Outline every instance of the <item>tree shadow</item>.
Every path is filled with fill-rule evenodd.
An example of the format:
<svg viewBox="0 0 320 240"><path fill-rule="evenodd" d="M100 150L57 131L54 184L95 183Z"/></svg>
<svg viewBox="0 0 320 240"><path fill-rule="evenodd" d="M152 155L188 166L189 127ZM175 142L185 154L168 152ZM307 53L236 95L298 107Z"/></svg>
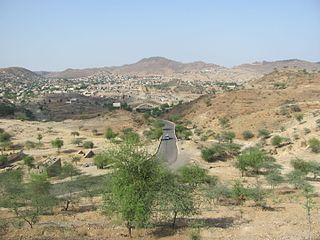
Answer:
<svg viewBox="0 0 320 240"><path fill-rule="evenodd" d="M78 150L72 149L68 149L61 152L68 154L78 152Z"/></svg>
<svg viewBox="0 0 320 240"><path fill-rule="evenodd" d="M235 224L236 218L232 217L224 217L222 218L194 218L190 219L182 218L177 218L175 227L173 228L171 223L169 222L165 222L157 225L155 229L152 231L152 235L156 237L156 238L160 238L167 237L175 235L178 230L181 229L196 225L200 228L221 228L226 229L234 226Z"/></svg>

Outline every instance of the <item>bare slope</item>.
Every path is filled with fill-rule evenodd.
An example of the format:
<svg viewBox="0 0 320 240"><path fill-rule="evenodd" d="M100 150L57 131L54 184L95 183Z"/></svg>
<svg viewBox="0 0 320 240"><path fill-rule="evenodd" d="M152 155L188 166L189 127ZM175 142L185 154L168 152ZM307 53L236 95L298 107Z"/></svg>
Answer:
<svg viewBox="0 0 320 240"><path fill-rule="evenodd" d="M199 127L220 130L218 118L225 116L231 120L231 129L236 132L239 138L242 131L247 130L251 130L255 131L260 128L279 129L281 125L289 120L287 116L280 113L281 106L288 104L297 104L301 107L302 111L307 111L320 108L320 74L311 74L300 72L274 72L254 82L249 87L251 88L235 91L222 93L212 97L204 96L194 101L179 106L172 110L171 114L178 114L190 120ZM286 85L285 89L276 89L273 83L283 81Z"/></svg>
<svg viewBox="0 0 320 240"><path fill-rule="evenodd" d="M234 69L240 69L253 72L262 74L266 74L270 73L276 69L305 69L308 71L320 71L320 64L301 60L297 59L288 59L290 60L285 60L273 61L269 62L267 61L257 62L250 64L243 64L235 67Z"/></svg>
<svg viewBox="0 0 320 240"><path fill-rule="evenodd" d="M20 80L21 82L25 81L36 80L41 79L41 76L27 69L19 67L10 67L8 68L0 68L0 81L1 81Z"/></svg>

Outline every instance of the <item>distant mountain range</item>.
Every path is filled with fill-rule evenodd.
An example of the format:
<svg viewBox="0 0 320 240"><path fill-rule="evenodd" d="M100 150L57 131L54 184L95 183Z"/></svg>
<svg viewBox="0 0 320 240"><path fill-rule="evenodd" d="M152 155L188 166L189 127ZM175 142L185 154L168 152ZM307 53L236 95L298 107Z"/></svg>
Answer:
<svg viewBox="0 0 320 240"><path fill-rule="evenodd" d="M270 73L276 69L281 69L285 68L294 69L305 69L308 71L314 71L312 70L319 71L320 69L320 63L318 62L315 63L297 59L290 59L288 60L284 60L268 62L268 61L257 62L250 64L243 64L236 67L234 67L240 69L244 70L251 71L258 73L265 74Z"/></svg>
<svg viewBox="0 0 320 240"><path fill-rule="evenodd" d="M8 79L12 78L31 79L42 77L43 78L71 78L86 77L101 72L123 75L158 75L171 76L177 74L198 74L198 75L192 75L198 77L200 73L215 77L222 76L227 79L231 76L236 79L238 73L243 78L257 77L271 72L275 69L305 69L309 71L320 71L320 62L315 63L296 59L284 60L268 62L266 61L249 64L243 64L232 68L228 68L214 64L199 61L190 63L183 63L165 58L161 57L151 57L149 58L145 58L135 63L121 66L96 68L76 69L69 69L59 72L52 72L42 71L34 72L20 67L0 68L0 80L4 78Z"/></svg>

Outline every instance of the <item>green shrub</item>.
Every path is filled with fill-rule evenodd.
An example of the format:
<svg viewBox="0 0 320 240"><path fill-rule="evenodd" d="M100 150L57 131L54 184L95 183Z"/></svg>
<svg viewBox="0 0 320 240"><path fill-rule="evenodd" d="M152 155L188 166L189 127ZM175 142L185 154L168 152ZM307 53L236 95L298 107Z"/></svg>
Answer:
<svg viewBox="0 0 320 240"><path fill-rule="evenodd" d="M140 138L139 134L133 131L133 129L129 128L122 130L123 134L121 138L126 142L130 144L138 144L140 142Z"/></svg>
<svg viewBox="0 0 320 240"><path fill-rule="evenodd" d="M294 170L287 174L287 180L290 184L294 185L295 188L300 189L301 189L308 184L305 179L306 174L303 172L299 170Z"/></svg>
<svg viewBox="0 0 320 240"><path fill-rule="evenodd" d="M92 149L94 147L94 143L91 141L87 141L83 142L83 147L86 149Z"/></svg>
<svg viewBox="0 0 320 240"><path fill-rule="evenodd" d="M61 148L64 144L64 141L62 139L58 138L57 138L51 141L52 148L53 147L57 148L58 153L59 152Z"/></svg>
<svg viewBox="0 0 320 240"><path fill-rule="evenodd" d="M236 156L239 152L240 148L240 145L236 144L213 144L212 146L204 148L201 150L201 154L203 159L208 162L223 161L230 157Z"/></svg>
<svg viewBox="0 0 320 240"><path fill-rule="evenodd" d="M182 139L186 140L190 139L190 138L192 135L192 131L188 129L188 128L181 124L176 124L175 129L176 135L178 139Z"/></svg>
<svg viewBox="0 0 320 240"><path fill-rule="evenodd" d="M1 155L0 156L0 166L4 166L5 165L8 163L8 159L7 156Z"/></svg>
<svg viewBox="0 0 320 240"><path fill-rule="evenodd" d="M101 153L96 155L95 155L94 159L92 160L94 160L94 164L96 165L98 169L102 169L107 166L110 162L110 156L106 153Z"/></svg>
<svg viewBox="0 0 320 240"><path fill-rule="evenodd" d="M320 175L320 163L315 161L305 161L301 159L297 158L293 160L291 160L291 164L295 170L299 171L305 174L306 175L310 173L312 173L314 178L318 178L316 177Z"/></svg>
<svg viewBox="0 0 320 240"><path fill-rule="evenodd" d="M274 136L273 136L271 140L271 144L274 146L278 146L283 142L284 138L280 137L282 136L276 135Z"/></svg>
<svg viewBox="0 0 320 240"><path fill-rule="evenodd" d="M35 142L28 140L24 143L25 148L29 150L29 149L33 149L36 148L37 144Z"/></svg>
<svg viewBox="0 0 320 240"><path fill-rule="evenodd" d="M267 129L259 129L258 132L258 137L260 137L264 139L266 139L270 137L270 131Z"/></svg>
<svg viewBox="0 0 320 240"><path fill-rule="evenodd" d="M248 198L249 193L247 188L245 187L241 181L237 180L236 180L232 186L230 190L230 197L234 200L237 205L243 204Z"/></svg>
<svg viewBox="0 0 320 240"><path fill-rule="evenodd" d="M308 134L312 132L311 131L309 128L304 128L304 132L306 136Z"/></svg>
<svg viewBox="0 0 320 240"><path fill-rule="evenodd" d="M315 138L311 138L308 142L309 146L310 147L312 152L316 153L320 153L320 140L319 140Z"/></svg>
<svg viewBox="0 0 320 240"><path fill-rule="evenodd" d="M29 167L33 167L34 158L32 156L28 155L24 157L23 160L24 164Z"/></svg>
<svg viewBox="0 0 320 240"><path fill-rule="evenodd" d="M117 134L113 132L112 128L109 127L109 129L108 127L105 133L105 137L110 140L111 139L115 138L117 135Z"/></svg>
<svg viewBox="0 0 320 240"><path fill-rule="evenodd" d="M301 123L304 117L304 114L302 113L296 113L294 116L296 120L300 123Z"/></svg>
<svg viewBox="0 0 320 240"><path fill-rule="evenodd" d="M71 143L78 146L78 147L82 144L82 140L79 138L76 138L72 139Z"/></svg>
<svg viewBox="0 0 320 240"><path fill-rule="evenodd" d="M219 118L219 123L221 127L225 129L230 127L230 120L226 117L223 117Z"/></svg>
<svg viewBox="0 0 320 240"><path fill-rule="evenodd" d="M266 175L266 179L268 183L269 183L272 188L273 188L278 185L284 182L284 180L283 175L282 177L280 171L276 170L270 172Z"/></svg>
<svg viewBox="0 0 320 240"><path fill-rule="evenodd" d="M262 185L257 184L255 187L247 189L248 194L248 198L253 200L257 206L264 207L266 206L266 199L268 195L267 191L260 186Z"/></svg>
<svg viewBox="0 0 320 240"><path fill-rule="evenodd" d="M273 85L275 89L286 89L287 87L286 83L282 82L275 82Z"/></svg>
<svg viewBox="0 0 320 240"><path fill-rule="evenodd" d="M243 132L242 135L245 140L246 140L250 139L254 137L254 135L251 131L247 130Z"/></svg>
<svg viewBox="0 0 320 240"><path fill-rule="evenodd" d="M80 171L74 166L70 163L69 162L65 162L61 169L61 171L59 177L62 178L71 177L72 179L72 177L80 174Z"/></svg>
<svg viewBox="0 0 320 240"><path fill-rule="evenodd" d="M221 132L220 136L220 140L224 142L227 142L232 143L232 142L235 137L235 133L230 131L224 131L222 132Z"/></svg>
<svg viewBox="0 0 320 240"><path fill-rule="evenodd" d="M280 166L275 163L275 159L271 156L267 154L263 151L257 148L249 148L240 154L237 158L235 163L235 167L239 169L243 177L246 172L251 172L255 174L260 174L262 169L263 169L268 172L275 169L279 168Z"/></svg>

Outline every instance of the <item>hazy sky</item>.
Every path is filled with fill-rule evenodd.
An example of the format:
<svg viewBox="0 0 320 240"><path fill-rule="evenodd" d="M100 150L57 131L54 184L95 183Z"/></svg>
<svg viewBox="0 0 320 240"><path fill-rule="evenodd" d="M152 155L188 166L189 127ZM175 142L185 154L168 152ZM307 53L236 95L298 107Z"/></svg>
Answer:
<svg viewBox="0 0 320 240"><path fill-rule="evenodd" d="M312 61L320 61L320 0L189 0L86 0L0 0L0 67L15 66L20 66L35 70L62 70L66 68L79 68L118 65L134 62L144 57L161 56L184 62L201 60L226 66L231 66L243 63L264 60L274 60L296 58Z"/></svg>

